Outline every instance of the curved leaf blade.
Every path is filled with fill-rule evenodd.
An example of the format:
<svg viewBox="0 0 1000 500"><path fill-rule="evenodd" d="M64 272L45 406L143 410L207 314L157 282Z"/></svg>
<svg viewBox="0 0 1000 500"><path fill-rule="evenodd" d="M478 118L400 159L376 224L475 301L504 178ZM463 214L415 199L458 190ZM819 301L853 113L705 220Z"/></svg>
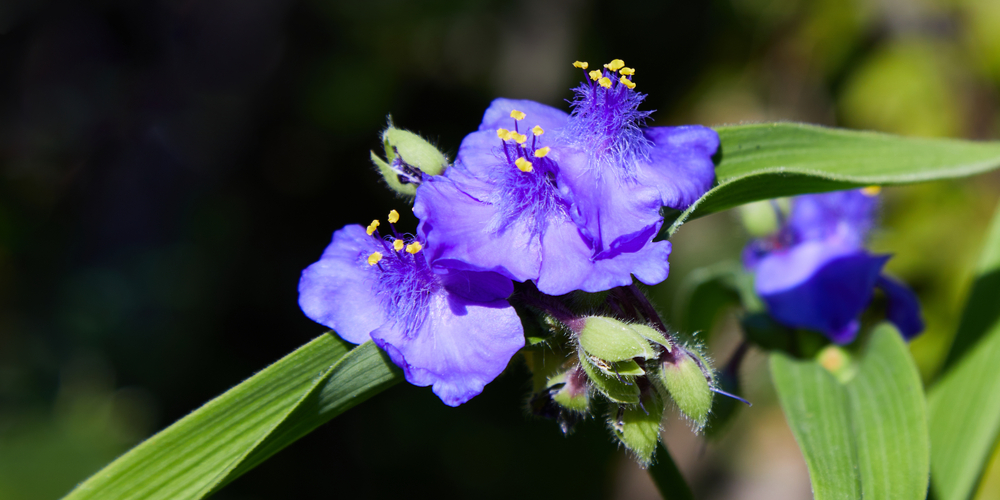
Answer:
<svg viewBox="0 0 1000 500"><path fill-rule="evenodd" d="M861 498L860 480L854 444L851 435L851 425L845 390L832 375L816 362L795 360L782 353L776 353L771 356L770 364L772 376L782 408L806 462L815 500Z"/></svg>
<svg viewBox="0 0 1000 500"><path fill-rule="evenodd" d="M930 441L927 424L926 405L919 373L902 338L894 328L884 324L877 329L871 339L857 375L846 386L850 405L861 476L862 494L864 498L924 499L927 493L930 465Z"/></svg>
<svg viewBox="0 0 1000 500"><path fill-rule="evenodd" d="M871 185L893 185L961 177L982 173L1000 167L1000 142L978 142L944 139L911 138L879 133L847 130L794 123L766 123L715 127L721 139L719 162L716 167L717 185L676 218L665 232L672 236L685 221L754 201L807 193L838 190Z"/></svg>
<svg viewBox="0 0 1000 500"><path fill-rule="evenodd" d="M325 334L273 364L142 443L98 472L67 495L66 500L99 499L159 499L182 500L203 498L250 469L317 426L402 379L401 372L369 341L349 351L349 345L332 334Z"/></svg>
<svg viewBox="0 0 1000 500"><path fill-rule="evenodd" d="M1000 436L1000 307L997 302L1000 295L1000 207L997 208L978 266L977 275L967 302L963 316L946 364L948 370L929 393L930 428L933 453L932 460L933 492L939 500L955 500L969 498L982 475L991 451Z"/></svg>
<svg viewBox="0 0 1000 500"><path fill-rule="evenodd" d="M926 497L930 457L926 409L920 377L906 345L897 331L889 324L882 324L874 331L856 375L845 384L840 382L816 361L798 361L778 352L771 356L771 370L781 405L806 461L815 498L871 498L922 499Z"/></svg>

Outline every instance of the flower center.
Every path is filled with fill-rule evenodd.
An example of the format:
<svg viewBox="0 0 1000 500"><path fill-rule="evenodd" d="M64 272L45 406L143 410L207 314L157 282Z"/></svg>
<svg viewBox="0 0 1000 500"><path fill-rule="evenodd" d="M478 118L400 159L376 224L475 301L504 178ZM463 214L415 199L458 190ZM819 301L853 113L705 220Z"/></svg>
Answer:
<svg viewBox="0 0 1000 500"><path fill-rule="evenodd" d="M376 249L367 256L366 263L371 270L370 278L374 280L373 288L387 317L401 327L406 338L412 338L420 327L427 315L429 298L441 287L439 281L428 265L422 252L423 246L412 234L399 234L394 225L400 216L394 209L388 217L392 235L383 237L377 229L381 223L375 219L366 231L372 238L372 247Z"/></svg>
<svg viewBox="0 0 1000 500"><path fill-rule="evenodd" d="M533 236L539 236L544 230L546 222L553 217L566 216L565 204L555 185L555 176L558 165L548 156L552 147L542 145L544 130L538 125L529 130L531 137L520 132L518 123L526 117L525 113L512 109L513 130L499 128L496 133L502 144L497 154L502 165L491 173L491 180L495 188L488 201L498 208L488 227L491 232L503 231L515 222L526 221Z"/></svg>
<svg viewBox="0 0 1000 500"><path fill-rule="evenodd" d="M651 143L643 134L641 129L652 111L639 111L638 107L647 96L634 90L636 85L632 80L636 70L624 66L624 62L618 58L603 66L604 70L593 70L586 74L587 63L578 61L573 65L585 71L585 82L573 89L575 96L571 103L572 111L566 136L571 145L587 154L589 167L595 169L601 174L608 171L624 180L634 180L638 160L647 160Z"/></svg>

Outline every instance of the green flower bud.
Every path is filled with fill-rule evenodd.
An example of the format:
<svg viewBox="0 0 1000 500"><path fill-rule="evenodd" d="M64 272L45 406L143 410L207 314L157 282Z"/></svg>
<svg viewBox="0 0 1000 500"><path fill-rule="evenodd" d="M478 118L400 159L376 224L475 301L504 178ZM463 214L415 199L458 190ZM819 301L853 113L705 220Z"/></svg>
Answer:
<svg viewBox="0 0 1000 500"><path fill-rule="evenodd" d="M372 151L371 158L376 167L382 175L389 188L402 195L409 196L415 196L417 186L421 183L424 175L440 175L448 165L447 157L433 145L418 135L403 129L397 129L391 125L383 132L382 139L385 151L386 160L380 158Z"/></svg>
<svg viewBox="0 0 1000 500"><path fill-rule="evenodd" d="M664 401L657 391L647 386L642 392L641 399L641 404L630 406L620 406L615 414L609 419L609 423L616 436L635 456L640 465L644 468L650 465L658 443L664 409Z"/></svg>
<svg viewBox="0 0 1000 500"><path fill-rule="evenodd" d="M586 374L578 365L557 375L548 379L548 387L553 401L565 410L580 413L585 413L589 411L590 401Z"/></svg>
<svg viewBox="0 0 1000 500"><path fill-rule="evenodd" d="M840 382L846 384L856 375L857 367L852 361L850 353L841 347L831 344L821 350L816 357L817 361Z"/></svg>
<svg viewBox="0 0 1000 500"><path fill-rule="evenodd" d="M678 346L673 352L665 355L659 370L659 380L680 409L695 425L698 430L704 427L712 404L713 394L710 383L711 375L705 362L695 354L682 347Z"/></svg>
<svg viewBox="0 0 1000 500"><path fill-rule="evenodd" d="M589 354L595 357L608 362L618 362L638 358L646 359L655 357L657 353L650 345L648 341L633 328L633 326L608 317L592 316L585 319L584 326L578 336L580 346Z"/></svg>
<svg viewBox="0 0 1000 500"><path fill-rule="evenodd" d="M654 342L664 347L667 351L671 351L673 343L667 339L665 335L659 331L645 324L633 324L631 326L634 331L646 339Z"/></svg>
<svg viewBox="0 0 1000 500"><path fill-rule="evenodd" d="M609 364L602 360L588 355L581 350L579 354L580 364L596 390L614 402L626 404L635 404L639 402L639 390L635 381L630 377L614 374L614 366ZM598 365L604 365L600 369Z"/></svg>

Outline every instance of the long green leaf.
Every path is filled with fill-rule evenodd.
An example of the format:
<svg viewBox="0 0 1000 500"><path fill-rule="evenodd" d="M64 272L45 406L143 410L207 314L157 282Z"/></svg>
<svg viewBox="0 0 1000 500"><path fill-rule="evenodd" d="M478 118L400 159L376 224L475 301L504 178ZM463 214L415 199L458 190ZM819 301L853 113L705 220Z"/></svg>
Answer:
<svg viewBox="0 0 1000 500"><path fill-rule="evenodd" d="M815 498L820 499L886 498L899 499L923 499L926 495L930 462L926 410L920 378L906 345L892 325L884 324L875 329L855 377L843 384L816 361L797 361L779 352L771 356L771 371L781 405L806 461Z"/></svg>
<svg viewBox="0 0 1000 500"><path fill-rule="evenodd" d="M1000 434L1000 207L997 209L979 263L976 278L948 359L949 370L931 390L929 396L933 488L938 500L956 500L969 498L980 478L990 453Z"/></svg>
<svg viewBox="0 0 1000 500"><path fill-rule="evenodd" d="M772 376L786 418L807 463L815 499L848 499L861 498L860 480L855 449L851 434L851 425L845 390L832 375L814 361L797 361L781 353L772 355L770 363Z"/></svg>
<svg viewBox="0 0 1000 500"><path fill-rule="evenodd" d="M367 342L349 351L349 345L332 334L325 334L302 347L155 435L110 464L73 490L66 500L101 499L148 499L183 500L204 498L321 424L401 380L402 374L373 343Z"/></svg>
<svg viewBox="0 0 1000 500"><path fill-rule="evenodd" d="M930 444L924 393L919 374L906 345L897 331L889 325L882 325L874 333L857 375L846 385L851 411L853 433L857 448L863 498L922 499L927 495L930 465Z"/></svg>
<svg viewBox="0 0 1000 500"><path fill-rule="evenodd" d="M791 123L790 122L716 127L721 141L719 162L716 167L717 185L676 218L665 232L672 236L685 221L754 201L806 193L836 190L869 185L891 185L969 176L997 168L1000 164L1000 142L976 142L941 139L910 138L877 133L854 131Z"/></svg>

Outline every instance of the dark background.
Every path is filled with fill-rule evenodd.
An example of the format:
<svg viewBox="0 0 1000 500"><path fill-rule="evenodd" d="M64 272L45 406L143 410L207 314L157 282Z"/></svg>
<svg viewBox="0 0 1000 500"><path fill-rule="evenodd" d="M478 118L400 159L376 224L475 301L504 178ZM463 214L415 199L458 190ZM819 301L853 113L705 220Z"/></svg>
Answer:
<svg viewBox="0 0 1000 500"><path fill-rule="evenodd" d="M300 271L318 258L334 230L399 210L408 231L417 225L404 204L383 188L368 158L390 113L398 126L425 134L452 157L463 136L474 128L493 97L531 98L562 107L580 73L569 65L577 58L599 64L618 57L634 68L657 125L787 119L919 135L993 138L997 131L1000 64L1000 11L987 2L734 0L686 1L371 1L269 0L51 1L5 0L0 6L0 499L55 499L134 444L323 332L298 311L296 287ZM397 497L421 494L442 498L602 498L651 492L598 419L565 439L554 424L526 416L527 370L517 362L479 397L457 409L446 408L427 390L401 384L326 425L226 488L217 498ZM939 366L997 190L996 175L977 179L889 190L878 248L898 254L889 268L912 283L925 305L930 331L912 348L928 380ZM770 395L762 365L749 362L751 389L762 405L706 456L697 438L676 437L678 461L702 496L753 498L759 487L765 498L802 497L804 468ZM734 216L726 214L691 223L677 235L671 280L656 294L669 319L671 292L690 268L737 255L747 235Z"/></svg>

